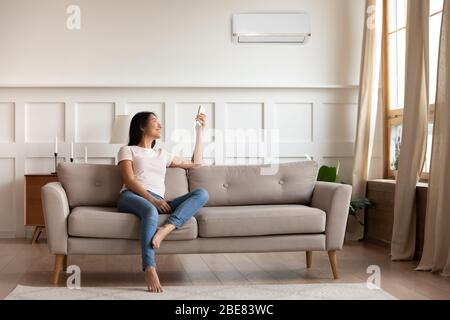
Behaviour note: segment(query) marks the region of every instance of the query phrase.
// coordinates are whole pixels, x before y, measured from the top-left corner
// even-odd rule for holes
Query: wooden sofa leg
[[[63,262],[62,270],[65,272],[67,271],[68,257],[67,255],[64,255]]]
[[[306,251],[306,263],[307,269],[310,269],[312,264],[312,251]]]
[[[339,278],[337,267],[337,261],[336,252],[335,250],[331,250],[327,252],[329,253],[328,254],[332,271],[333,275],[333,276],[335,280]]]
[[[61,269],[63,268],[64,260],[65,255],[61,254],[56,254],[55,256],[55,260],[53,276],[53,284],[57,284],[58,282]]]

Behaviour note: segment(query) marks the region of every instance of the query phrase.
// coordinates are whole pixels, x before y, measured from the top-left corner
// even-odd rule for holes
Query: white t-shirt
[[[126,145],[121,147],[118,153],[118,163],[123,160],[129,160],[133,161],[133,170],[135,179],[142,184],[144,188],[157,194],[164,198],[165,188],[165,179],[166,169],[171,163],[175,155],[161,148],[155,150],[151,148],[145,148],[138,146],[128,146]],[[120,192],[121,192],[127,189],[124,183]]]

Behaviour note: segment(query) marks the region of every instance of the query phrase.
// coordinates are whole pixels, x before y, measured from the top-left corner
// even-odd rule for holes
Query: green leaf
[[[330,182],[336,182],[337,180],[337,168],[335,167],[330,167],[323,165],[325,166],[321,166],[318,173],[317,181]]]
[[[360,198],[362,199],[357,199],[351,200],[349,208],[349,215],[354,216],[358,223],[362,226],[364,226],[364,223],[359,219],[357,214],[360,210],[374,207],[374,206],[370,201],[369,199],[365,198]]]
[[[351,200],[351,201],[350,205],[352,209],[356,211],[359,210],[373,207],[373,204],[367,198],[363,198],[361,199],[357,199]]]

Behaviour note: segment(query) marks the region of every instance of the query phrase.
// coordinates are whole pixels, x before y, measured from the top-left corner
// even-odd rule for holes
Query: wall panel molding
[[[15,140],[15,134],[14,130],[15,126],[15,104],[12,102],[4,102],[0,101],[0,143],[13,143]]]
[[[163,135],[156,145],[172,151],[180,149],[172,134],[178,127],[193,132],[195,114],[200,103],[206,107],[208,115],[208,124],[204,150],[205,164],[235,164],[239,165],[274,162],[306,161],[306,155],[313,157],[320,164],[335,164],[337,160],[341,161],[341,174],[347,180],[351,175],[354,143],[353,138],[358,94],[357,87],[278,88],[148,87],[64,87],[42,88],[32,87],[0,88],[0,120],[7,125],[0,130],[0,172],[6,172],[0,179],[0,185],[8,185],[6,189],[0,187],[0,196],[6,203],[0,210],[0,222],[6,222],[0,226],[0,237],[24,237],[31,231],[23,226],[23,175],[27,173],[49,173],[53,168],[54,135],[59,134],[59,161],[70,161],[70,142],[74,141],[75,162],[84,162],[84,146],[88,148],[88,159],[90,163],[115,164],[119,145],[108,144],[115,114],[134,114],[139,111],[156,111],[163,126]],[[267,135],[256,141],[245,141],[237,148],[232,141],[226,141],[222,135],[229,128],[240,129],[280,129],[279,159],[271,159],[266,153],[271,138]],[[188,158],[192,156],[193,140],[192,136],[178,155]],[[374,151],[374,172],[379,172],[382,152]],[[8,207],[15,212],[11,218]]]

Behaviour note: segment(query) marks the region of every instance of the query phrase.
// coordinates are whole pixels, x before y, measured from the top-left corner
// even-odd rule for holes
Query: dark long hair
[[[133,117],[130,124],[129,135],[129,139],[128,146],[138,145],[142,138],[144,128],[147,126],[149,118],[152,115],[156,117],[158,116],[153,112],[137,112]],[[153,140],[151,147],[152,149],[155,145],[157,140]]]

